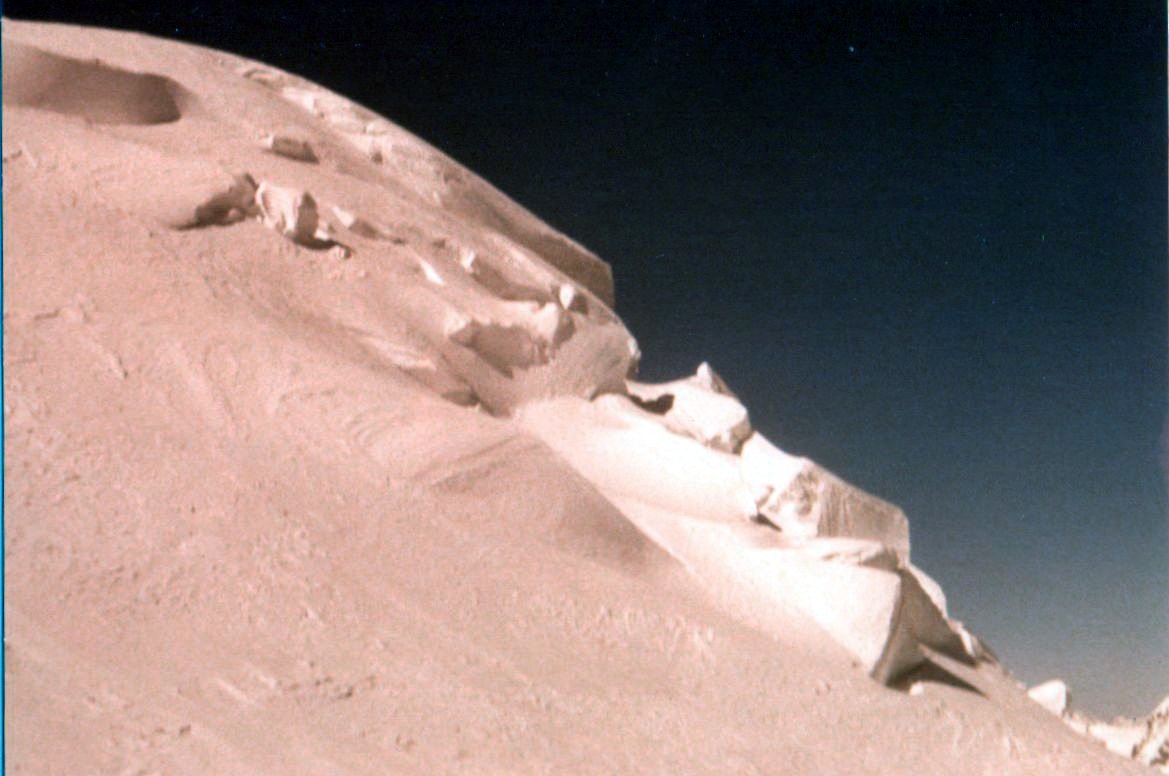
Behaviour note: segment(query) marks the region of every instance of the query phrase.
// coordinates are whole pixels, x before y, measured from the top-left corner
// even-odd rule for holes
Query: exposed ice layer
[[[910,549],[908,520],[901,509],[842,480],[816,464],[810,463],[791,486],[803,505],[810,499],[818,536],[843,536],[874,539],[892,548],[908,560]]]

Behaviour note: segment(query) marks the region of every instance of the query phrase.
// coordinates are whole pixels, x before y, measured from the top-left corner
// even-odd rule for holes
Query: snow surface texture
[[[1135,768],[1073,733],[1028,699],[974,636],[947,616],[943,591],[910,561],[908,522],[901,511],[768,442],[713,368],[661,386],[635,382],[638,345],[615,314],[610,267],[430,146],[368,110],[284,72],[216,52],[124,33],[4,21],[4,113],[7,744],[11,766],[27,772],[418,773],[453,772],[921,772],[1106,773]]]

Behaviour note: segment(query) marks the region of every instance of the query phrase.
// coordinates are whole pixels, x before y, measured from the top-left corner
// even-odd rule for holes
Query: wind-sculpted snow
[[[183,105],[190,101],[190,95],[173,80],[156,74],[134,72],[106,65],[97,60],[85,61],[60,55],[7,39],[4,44],[3,102],[8,105],[37,108],[102,124],[152,125],[178,121],[183,114]]]
[[[658,386],[635,381],[640,349],[615,312],[610,267],[429,145],[369,110],[296,76],[227,54],[126,33],[4,21],[5,766],[26,773],[1129,773],[1129,764],[1074,734],[1016,687],[975,637],[948,617],[941,589],[911,562],[904,513],[768,440],[713,368]]]

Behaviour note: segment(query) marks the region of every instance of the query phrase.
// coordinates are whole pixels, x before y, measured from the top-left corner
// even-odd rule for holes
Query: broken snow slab
[[[751,434],[751,426],[747,410],[730,391],[708,364],[702,363],[695,375],[681,380],[660,384],[650,384],[628,381],[627,390],[643,407],[660,412],[667,427],[676,432],[688,436],[713,449],[731,453],[738,452],[743,443]]]
[[[908,559],[908,522],[901,510],[841,480],[813,462],[787,454],[752,429],[747,411],[709,364],[703,363],[692,377],[667,383],[647,384],[627,380],[627,390],[632,401],[649,414],[658,417],[666,429],[696,441],[713,450],[738,455],[743,479],[755,499],[758,514],[790,537],[846,537],[878,541]]]
[[[255,193],[255,200],[262,222],[266,225],[294,242],[305,244],[311,244],[317,240],[316,233],[320,222],[316,203],[312,195],[306,191],[278,186],[265,182],[260,184]]]
[[[833,553],[842,548],[836,540],[814,540],[790,543],[775,535],[769,543],[766,528],[705,519],[665,509],[635,497],[616,495],[601,489],[640,530],[678,559],[727,612],[747,623],[780,637],[802,627],[816,626],[852,654],[862,669],[880,683],[891,684],[927,660],[933,651],[969,664],[974,662],[958,629],[929,591],[934,585],[923,572],[873,548],[867,563],[855,564]]]
[[[905,559],[909,557],[909,523],[901,509],[846,482],[812,461],[787,454],[756,432],[743,443],[740,455],[743,477],[756,495],[758,512],[787,534],[796,537],[847,537],[877,541],[892,549]]]
[[[265,134],[261,141],[262,147],[272,153],[286,158],[309,163],[316,163],[318,158],[309,139],[298,132],[285,130],[277,132]]]

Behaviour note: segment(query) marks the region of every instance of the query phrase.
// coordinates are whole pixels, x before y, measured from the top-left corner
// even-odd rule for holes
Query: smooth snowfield
[[[638,346],[616,315],[609,266],[440,153],[386,120],[297,77],[231,55],[126,33],[4,21],[3,111],[7,770],[13,773],[429,774],[434,773],[1146,773],[1072,730],[1028,697],[961,626],[946,619],[940,592],[911,564],[905,515],[763,439],[713,372],[661,389],[634,384]]]

